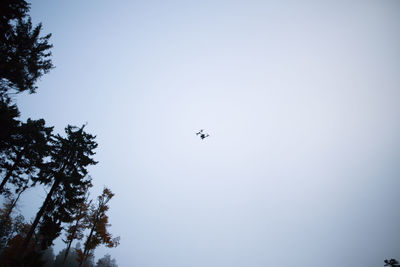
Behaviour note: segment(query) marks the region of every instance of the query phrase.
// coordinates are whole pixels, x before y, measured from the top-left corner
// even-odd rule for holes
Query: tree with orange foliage
[[[91,202],[93,202],[88,200],[89,194],[88,192],[86,195],[85,201],[81,203],[80,204],[77,209],[76,212],[75,216],[73,217],[73,221],[68,227],[66,230],[66,239],[63,239],[63,242],[67,244],[67,249],[66,247],[64,257],[63,259],[62,266],[63,266],[69,254],[70,249],[73,241],[76,240],[81,240],[84,236],[83,232],[88,228],[88,214]]]
[[[114,195],[109,188],[104,188],[102,194],[98,197],[98,201],[97,205],[92,205],[90,211],[88,218],[89,226],[90,231],[88,236],[84,245],[84,251],[78,251],[79,263],[80,261],[79,267],[81,267],[86,258],[88,258],[95,249],[95,248],[101,244],[103,244],[110,248],[118,246],[120,238],[118,237],[114,238],[113,239],[107,228],[111,225],[108,222],[108,217],[106,214],[109,208],[108,203]]]

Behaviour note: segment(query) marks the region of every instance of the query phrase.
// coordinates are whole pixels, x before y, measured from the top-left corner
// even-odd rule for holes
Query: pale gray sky
[[[120,267],[232,267],[299,266],[303,267],[382,266],[385,258],[400,257],[400,220],[398,194],[400,186],[400,1],[222,1],[62,1],[36,0],[32,5],[31,15],[36,22],[43,22],[45,32],[53,33],[53,57],[56,68],[41,80],[37,94],[18,97],[23,117],[43,118],[59,132],[68,124],[88,123],[88,130],[97,135],[99,147],[95,158],[101,162],[91,170],[95,185],[92,196],[98,194],[105,184],[117,194],[111,203],[110,218],[113,233],[121,236],[121,245],[115,249],[98,249],[98,257],[107,252],[116,258]],[[33,191],[20,202],[28,218],[38,210],[42,191]],[[207,129],[212,136],[203,141],[194,135],[201,128]],[[58,240],[56,248],[64,246]]]

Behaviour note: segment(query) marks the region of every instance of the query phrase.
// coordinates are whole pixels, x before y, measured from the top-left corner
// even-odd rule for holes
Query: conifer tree
[[[91,158],[95,154],[94,150],[97,146],[94,136],[85,132],[83,126],[79,128],[72,126],[65,127],[66,137],[56,135],[51,141],[51,146],[50,161],[43,166],[39,174],[33,181],[46,185],[52,185],[47,195],[33,222],[29,231],[25,238],[19,254],[21,257],[26,250],[34,232],[44,214],[48,215],[44,220],[52,220],[53,225],[62,222],[69,222],[71,218],[71,213],[79,204],[83,202],[86,189],[91,183],[91,178],[87,176],[87,167],[98,163]]]
[[[33,26],[30,17],[28,13],[30,8],[28,3],[23,0],[2,0],[0,3],[0,154],[6,148],[10,148],[9,140],[18,124],[19,111],[12,99],[10,95],[26,91],[34,93],[36,89],[35,83],[42,75],[50,71],[53,66],[50,58],[52,45],[49,44],[50,34],[41,37],[42,25]],[[0,163],[2,160],[2,155],[0,155]]]
[[[12,146],[12,136],[16,134],[19,124],[20,124],[19,119],[20,113],[16,105],[12,103],[10,99],[4,97],[0,95],[0,154],[0,164],[4,163],[5,159],[5,155],[3,153]]]
[[[28,119],[26,123],[21,123],[15,130],[10,139],[8,149],[5,149],[3,156],[3,161],[0,166],[4,173],[4,176],[0,184],[0,192],[5,192],[4,188],[7,182],[12,181],[10,182],[16,186],[16,192],[23,190],[22,189],[28,182],[29,177],[38,173],[43,164],[44,158],[49,155],[50,149],[49,143],[52,131],[52,127],[46,127],[44,119],[36,120]]]
[[[49,71],[53,66],[50,58],[51,54],[50,50],[52,46],[49,42],[51,35],[41,36],[42,25],[33,26],[29,15],[28,14],[30,8],[28,3],[23,0],[2,0],[0,3],[0,94],[4,95],[8,91],[20,92],[27,91],[34,93],[36,89],[35,83],[41,76]]]

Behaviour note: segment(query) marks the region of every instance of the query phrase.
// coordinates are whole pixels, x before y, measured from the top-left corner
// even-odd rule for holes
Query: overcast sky
[[[87,130],[97,135],[98,146],[96,159],[101,163],[90,169],[94,184],[92,196],[98,195],[105,184],[117,195],[111,202],[110,217],[112,234],[121,236],[121,245],[115,249],[97,249],[96,256],[111,253],[121,267],[232,267],[299,266],[303,267],[382,266],[385,258],[400,258],[400,213],[399,209],[400,161],[400,2],[395,0],[357,1],[225,1],[221,0],[189,1],[70,1],[34,0],[31,11],[34,21],[43,23],[45,33],[52,32],[54,69],[40,81],[37,95],[20,95],[18,101],[23,117],[43,118],[60,133],[67,124],[80,125],[88,121]],[[21,203],[21,208],[28,219],[37,212],[44,190],[27,193]],[[211,136],[201,141],[194,133],[205,128]],[[57,240],[56,251],[65,246]]]

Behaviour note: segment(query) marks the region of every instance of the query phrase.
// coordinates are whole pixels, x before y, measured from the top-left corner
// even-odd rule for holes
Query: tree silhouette
[[[26,1],[14,0],[5,0],[0,3],[0,14],[1,30],[4,31],[9,27],[10,27],[9,22],[15,19],[23,17],[29,10],[29,5]]]
[[[23,0],[1,0],[0,5],[0,194],[8,200],[0,211],[0,266],[51,266],[54,256],[50,247],[55,239],[60,236],[65,223],[69,224],[65,241],[68,247],[57,255],[53,266],[59,266],[65,263],[69,266],[94,266],[93,252],[98,245],[103,244],[111,248],[119,245],[119,238],[113,238],[106,228],[109,226],[107,213],[109,201],[114,195],[109,189],[105,188],[96,205],[91,205],[86,194],[92,185],[87,170],[88,166],[98,164],[93,159],[94,151],[97,146],[94,136],[84,131],[85,125],[80,128],[68,125],[65,129],[65,136],[52,134],[53,127],[46,127],[43,119],[23,122],[19,119],[20,113],[14,99],[14,95],[24,92],[35,93],[37,88],[36,83],[40,77],[52,69],[50,35],[42,35],[42,24],[33,25],[29,14],[30,4]],[[26,223],[22,215],[11,216],[22,193],[29,188],[39,184],[50,188],[31,225]],[[74,240],[81,240],[86,229],[89,233],[83,248],[70,249]],[[115,260],[106,255],[98,264],[114,264]]]
[[[81,249],[80,243],[77,243],[75,247],[76,248],[71,249],[70,253],[65,257],[66,253],[66,249],[61,250],[57,256],[56,257],[54,262],[53,267],[58,267],[62,266],[67,267],[78,267],[79,264],[78,259],[78,255],[77,251],[80,251]],[[92,266],[90,267],[94,266],[94,258],[92,257],[88,257],[86,261],[84,262],[83,266],[87,267]],[[63,259],[66,258],[65,260]]]
[[[1,94],[11,91],[19,92],[28,91],[33,94],[36,89],[35,83],[41,76],[49,71],[53,66],[50,58],[51,54],[50,49],[52,46],[49,42],[51,35],[40,36],[42,28],[42,24],[33,27],[30,16],[28,15],[29,5],[26,1],[20,0],[2,0],[0,6],[0,90]]]
[[[7,247],[9,240],[11,240],[16,234],[20,233],[24,225],[24,217],[21,215],[19,215],[14,218],[11,217],[11,211],[14,205],[15,200],[11,199],[9,199],[3,204],[3,208],[0,209],[0,253]]]
[[[20,256],[22,256],[26,249],[39,222],[44,214],[52,214],[53,218],[45,218],[45,220],[52,220],[53,226],[63,221],[70,222],[71,214],[79,204],[83,202],[87,187],[91,185],[91,178],[87,176],[87,166],[94,165],[98,163],[92,159],[97,144],[94,140],[95,136],[89,134],[84,131],[84,125],[80,128],[72,126],[65,127],[66,137],[56,135],[51,141],[51,146],[50,161],[43,166],[39,174],[33,181],[46,185],[52,185],[41,207],[36,216],[20,250]]]
[[[26,91],[34,93],[36,89],[35,83],[41,76],[49,71],[53,66],[50,58],[51,54],[50,50],[52,46],[49,42],[50,35],[40,36],[42,26],[40,24],[34,27],[28,14],[30,8],[28,3],[23,0],[2,0],[0,3],[0,152],[9,147],[9,139],[18,123],[19,112],[17,106],[11,102],[10,94]]]
[[[102,257],[104,258],[100,258],[97,262],[95,267],[118,267],[118,266],[115,259],[111,259],[111,256],[108,254]]]
[[[9,147],[4,152],[1,167],[6,172],[0,185],[0,192],[4,192],[4,188],[7,182],[11,181],[17,188],[17,192],[21,190],[28,182],[29,177],[38,173],[43,163],[44,158],[49,155],[50,149],[49,142],[51,137],[52,127],[45,127],[45,122],[43,119],[37,120],[28,119],[26,123],[21,123],[16,129],[10,140]]]
[[[79,254],[80,258],[80,266],[95,248],[100,244],[104,244],[108,247],[115,247],[119,245],[119,237],[113,239],[111,235],[106,228],[111,225],[108,222],[108,217],[106,213],[109,208],[108,203],[114,195],[108,188],[104,188],[102,194],[98,197],[98,201],[97,205],[92,205],[89,216],[89,227],[90,231],[87,237],[84,247],[84,251]]]
[[[19,249],[27,232],[28,232],[30,225],[25,223],[22,214],[13,218],[9,217],[11,219],[9,224],[5,225],[8,229],[12,229],[6,231],[7,236],[2,239],[6,241],[5,246],[2,250],[0,261],[0,266],[8,266],[12,267],[16,266],[15,258],[16,258]],[[30,261],[34,260],[35,253],[31,253],[28,256]]]
[[[17,131],[18,125],[19,127],[19,122],[18,118],[20,114],[18,109],[16,105],[11,103],[11,100],[0,95],[0,153],[2,153],[0,158],[1,165],[5,159],[3,152],[11,146],[12,146],[12,137]]]
[[[41,258],[44,263],[44,266],[42,267],[52,267],[54,263],[55,257],[54,252],[52,247],[51,247],[42,252]]]
[[[65,262],[66,258],[67,258],[73,241],[76,240],[81,240],[84,236],[83,232],[88,228],[88,213],[91,202],[91,201],[88,200],[89,194],[86,194],[85,201],[79,204],[77,209],[75,212],[72,223],[70,224],[66,230],[66,239],[62,241],[67,244],[67,246],[65,250],[64,260],[61,265],[62,267]]]

